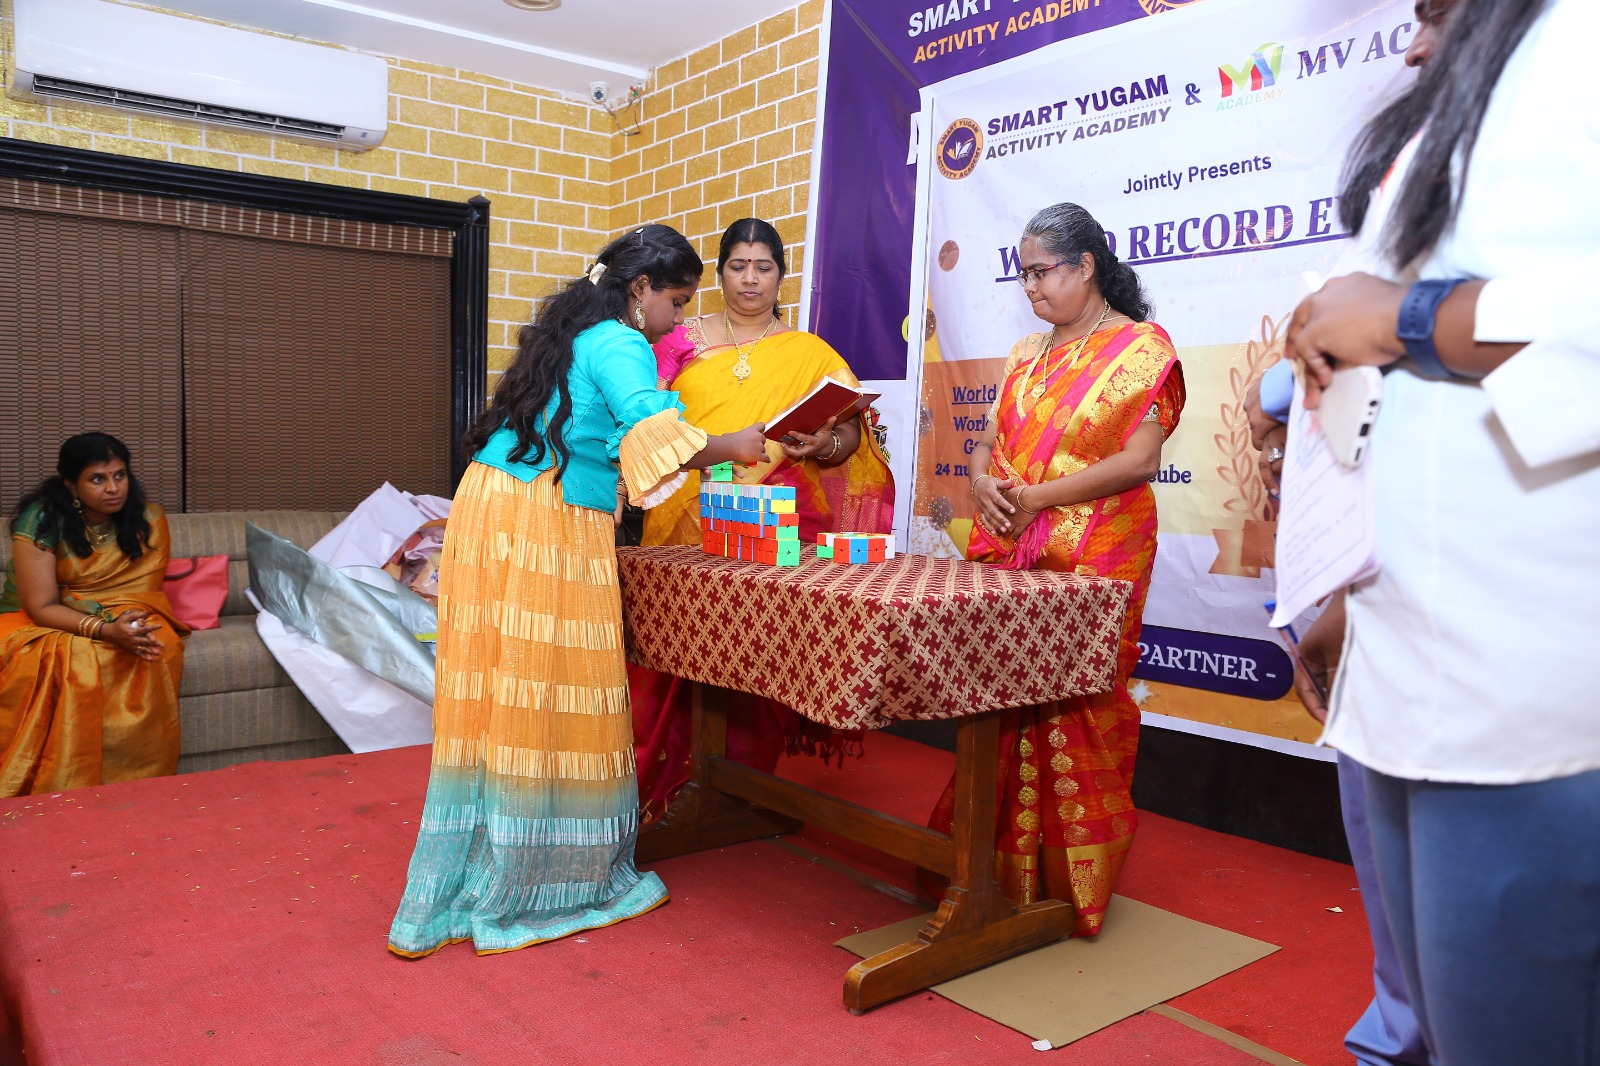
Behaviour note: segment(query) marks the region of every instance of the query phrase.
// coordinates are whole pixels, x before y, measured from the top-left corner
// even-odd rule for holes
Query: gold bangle
[[[984,478],[994,478],[998,480],[995,475],[984,473],[971,479],[969,483],[969,493],[975,500],[976,496],[976,485]]]
[[[1035,509],[1029,509],[1023,502],[1023,496],[1027,488],[1034,487],[1030,484],[1019,487],[1012,501],[1015,506],[1031,515],[1035,515],[1040,512]]]
[[[836,431],[830,429],[830,435],[833,441],[833,447],[827,455],[819,457],[819,461],[827,461],[833,459],[841,447],[841,441]]]
[[[87,635],[87,627],[92,617],[89,615],[83,615],[76,625],[75,629],[78,636],[83,637]]]
[[[90,640],[100,640],[102,631],[107,623],[104,618],[100,618],[90,634]]]

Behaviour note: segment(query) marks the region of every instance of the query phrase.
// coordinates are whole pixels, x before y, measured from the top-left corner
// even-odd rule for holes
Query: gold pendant
[[[1046,390],[1046,383],[1041,381],[1031,389],[1031,395],[1036,399],[1042,397]]]
[[[742,358],[736,364],[732,371],[733,375],[741,385],[751,375],[751,369],[747,360]]]

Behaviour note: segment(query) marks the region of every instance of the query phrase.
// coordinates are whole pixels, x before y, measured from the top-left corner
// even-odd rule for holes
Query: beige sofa
[[[307,549],[335,526],[345,515],[327,512],[273,511],[169,514],[173,558],[226,554],[230,557],[229,590],[219,629],[198,631],[187,638],[179,707],[181,739],[179,773],[213,769],[253,760],[288,760],[348,752],[347,748],[285,674],[255,632],[255,611],[244,594],[250,582],[245,547],[246,519]],[[0,538],[0,567],[10,563],[10,537]]]

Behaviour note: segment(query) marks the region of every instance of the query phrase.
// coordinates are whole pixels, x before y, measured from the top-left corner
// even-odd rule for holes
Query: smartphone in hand
[[[1316,415],[1332,451],[1339,463],[1348,468],[1356,468],[1365,456],[1381,403],[1384,376],[1376,367],[1356,366],[1337,370],[1324,393]]]

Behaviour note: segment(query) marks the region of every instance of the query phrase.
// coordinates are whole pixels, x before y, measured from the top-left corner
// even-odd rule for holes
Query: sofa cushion
[[[253,616],[255,612],[245,595],[249,582],[245,532],[246,520],[280,536],[303,548],[310,548],[347,516],[347,512],[281,511],[233,512],[169,514],[173,558],[225,554],[230,557],[228,596],[223,609],[223,616]]]
[[[250,583],[249,565],[247,560],[239,559],[230,559],[228,566],[228,589],[222,612],[224,618],[231,616],[244,616],[253,619],[257,609],[249,602],[246,594]]]
[[[305,698],[294,688],[271,688],[183,698],[179,707],[182,755],[253,748],[266,745],[331,739],[337,743],[337,736]]]
[[[349,753],[349,749],[336,735],[325,738],[201,752],[181,755],[178,764],[178,773],[183,774],[221,769],[242,763],[258,761],[284,761],[316,758]]]
[[[196,632],[186,639],[181,697],[245,690],[291,686],[292,682],[282,670],[256,632],[254,615],[244,616],[223,616],[219,629]]]
[[[309,548],[347,516],[345,512],[279,511],[232,511],[228,512],[168,514],[172,537],[172,556],[177,557],[223,554],[241,560],[246,558],[245,524],[247,520],[304,548]]]

